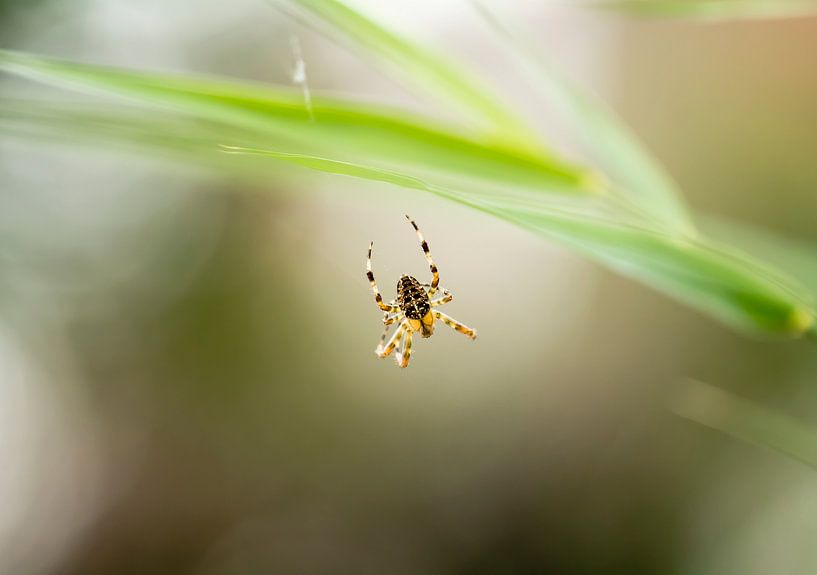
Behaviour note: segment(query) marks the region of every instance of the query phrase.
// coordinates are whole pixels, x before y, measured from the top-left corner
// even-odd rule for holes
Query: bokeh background
[[[817,421],[817,357],[813,343],[751,339],[521,230],[439,199],[386,186],[329,177],[277,178],[254,184],[166,160],[119,151],[2,137],[0,153],[0,573],[16,574],[194,573],[516,574],[555,573],[814,574],[817,570],[817,485],[813,468],[679,418],[666,407],[676,385],[687,378],[700,379],[806,421]],[[817,242],[817,18],[719,23],[642,20],[555,4],[519,2],[508,8],[563,69],[607,100],[654,150],[700,213],[738,218],[807,241]],[[293,35],[302,45],[312,90],[344,92],[422,110],[431,104],[401,89],[362,59],[259,1],[6,0],[0,4],[0,44],[10,48],[100,63],[152,69],[202,72],[290,84]],[[480,331],[476,343],[441,327],[432,339],[419,341],[408,371],[374,357],[382,326],[364,275],[366,246],[375,239],[374,272],[389,299],[402,272],[424,277],[428,271],[404,212],[419,221],[454,299],[447,312]],[[563,127],[507,65],[467,2],[357,2],[408,33],[436,45],[485,73],[545,133],[561,136]]]

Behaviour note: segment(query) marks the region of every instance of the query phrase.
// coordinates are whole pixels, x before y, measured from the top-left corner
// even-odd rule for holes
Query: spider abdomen
[[[431,308],[428,295],[421,284],[413,277],[404,275],[398,280],[397,291],[397,303],[400,308],[408,319],[417,320],[422,320],[429,312]]]

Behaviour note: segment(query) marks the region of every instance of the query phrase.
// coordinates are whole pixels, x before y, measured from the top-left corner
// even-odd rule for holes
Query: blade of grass
[[[506,219],[555,239],[618,272],[649,285],[738,329],[797,335],[802,335],[814,326],[815,314],[812,304],[798,296],[803,290],[794,286],[795,282],[773,270],[721,246],[694,240],[681,240],[676,237],[636,227],[588,221],[583,219],[567,222],[555,221],[546,215],[529,213],[519,214],[505,213]]]
[[[231,126],[200,121],[156,111],[146,114],[139,108],[102,108],[98,105],[27,101],[0,98],[0,131],[7,135],[69,143],[92,143],[150,152],[166,157],[179,155],[199,164],[210,165],[216,158],[215,167],[229,169],[242,175],[236,164],[248,167],[254,175],[256,167],[265,166],[267,170],[259,170],[261,176],[268,177],[271,167],[277,167],[276,173],[281,173],[282,163],[271,162],[261,156],[270,156],[308,167],[307,162],[314,159],[352,167],[356,165],[336,159],[331,160],[307,155],[265,150],[254,155],[260,158],[255,162],[248,162],[246,156],[251,153],[251,148],[226,145],[224,141],[235,141],[262,146],[270,142],[266,134],[244,129],[238,130]],[[541,196],[527,193],[515,193],[477,186],[468,186],[468,195],[508,206],[531,210],[560,210],[566,213],[583,214],[590,217],[624,218],[626,214],[613,214],[610,208],[593,200],[576,202],[571,198],[563,198],[559,203],[550,195],[545,202]],[[429,191],[436,190],[443,194],[444,188],[419,178],[372,166],[365,166],[370,180],[387,182]],[[235,155],[225,164],[228,155],[224,151],[242,152],[245,157],[240,160]]]
[[[810,304],[797,297],[798,289],[790,287],[790,281],[766,267],[714,245],[699,240],[685,239],[642,226],[623,223],[612,215],[583,213],[579,210],[560,209],[544,194],[529,194],[521,198],[510,194],[484,193],[478,188],[441,186],[410,173],[352,162],[345,159],[286,151],[273,151],[257,148],[251,153],[266,155],[273,159],[318,171],[389,183],[412,189],[427,191],[493,215],[565,244],[611,268],[649,284],[739,328],[794,335],[800,334],[814,324],[814,311]],[[120,131],[107,126],[105,136],[131,138],[126,125]],[[154,125],[144,136],[149,146],[149,136],[160,137],[164,132],[160,125]],[[243,134],[225,132],[225,138],[251,139]],[[252,137],[261,142],[268,135],[258,131]],[[196,146],[213,141],[207,133]],[[228,123],[229,130],[251,130],[243,126],[237,127]],[[245,151],[233,146],[232,152]],[[219,122],[212,127],[218,132]]]
[[[259,144],[267,140],[261,135],[245,130],[235,130],[229,126],[204,123],[156,112],[146,115],[143,110],[116,108],[69,103],[54,103],[5,99],[0,98],[0,132],[8,139],[43,141],[73,146],[103,147],[114,151],[145,152],[176,164],[180,161],[222,171],[228,171],[238,176],[263,177],[268,179],[272,173],[281,176],[281,167],[267,162],[250,163],[226,156],[218,148],[226,137]]]
[[[390,167],[408,167],[428,173],[437,173],[454,180],[469,181],[477,178],[507,185],[525,186],[534,189],[573,194],[600,193],[600,178],[594,173],[541,153],[534,154],[500,145],[474,140],[432,124],[427,120],[385,108],[314,96],[308,111],[299,92],[210,78],[139,72],[82,64],[20,53],[0,51],[0,69],[53,84],[119,94],[140,102],[172,108],[187,114],[241,128],[268,132],[271,145],[286,140],[289,150],[304,153],[341,152],[347,159],[364,159],[368,162],[380,162]]]
[[[227,152],[261,155],[324,172],[390,183],[402,187],[426,191],[492,214],[559,241],[621,272],[667,291],[686,302],[718,317],[729,324],[745,329],[782,333],[799,334],[810,328],[814,321],[814,312],[796,297],[796,291],[788,288],[788,280],[745,258],[737,258],[715,246],[693,241],[683,241],[674,237],[600,218],[568,213],[543,206],[541,210],[518,209],[487,198],[431,184],[421,179],[396,172],[324,158],[312,157],[269,150],[226,146]]]
[[[629,127],[621,121],[613,111],[600,100],[568,79],[543,55],[536,51],[517,31],[509,29],[480,0],[471,0],[473,4],[498,37],[514,63],[544,95],[575,132],[606,174],[617,184],[612,190],[642,211],[680,233],[690,235],[694,233],[692,218],[677,186],[656,160],[649,153]]]
[[[795,419],[767,408],[708,384],[687,379],[672,399],[670,409],[681,417],[724,433],[736,439],[786,455],[811,467],[817,468],[817,429]]]
[[[365,56],[376,56],[389,65],[388,69],[399,81],[410,83],[427,90],[458,111],[464,111],[481,120],[485,120],[500,139],[527,148],[537,148],[536,139],[521,120],[493,95],[491,90],[447,57],[396,33],[338,0],[269,0],[272,4],[289,12],[288,7],[295,7],[296,15],[309,24],[320,22],[327,35],[338,37],[338,33],[346,40],[356,43]]]
[[[720,216],[706,214],[699,217],[703,231],[714,238],[729,243],[766,260],[775,262],[777,267],[799,281],[807,291],[807,296],[817,302],[817,245],[807,241],[790,238],[768,229]]]
[[[779,19],[817,16],[817,2],[810,0],[595,0],[587,3],[597,8],[619,11],[636,16],[660,18],[683,18],[715,22],[746,19]]]

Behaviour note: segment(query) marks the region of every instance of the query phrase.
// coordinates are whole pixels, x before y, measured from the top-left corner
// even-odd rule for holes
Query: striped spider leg
[[[477,336],[476,331],[461,323],[444,313],[438,310],[434,310],[432,313],[434,314],[435,318],[441,321],[456,331],[465,335],[474,341]]]
[[[387,348],[386,342],[388,333],[390,329],[390,326],[397,322],[401,321],[402,317],[402,313],[398,311],[396,312],[384,312],[383,322],[385,327],[379,343],[375,351],[375,352],[380,358],[388,356],[391,352],[391,348],[387,353],[384,353]],[[392,335],[392,339],[396,336],[398,331],[402,328],[402,324],[398,325],[397,329]],[[393,306],[393,301],[388,304]],[[391,339],[388,343],[392,343]]]
[[[394,331],[388,341],[385,340],[389,329],[389,325],[387,325],[382,336],[379,344],[375,351],[376,355],[381,359],[389,356],[401,343],[406,331],[406,326],[401,322]]]
[[[438,310],[432,309],[434,316],[450,327],[474,340],[477,336],[476,331],[461,323],[444,313]],[[431,308],[435,308],[446,304],[453,300],[453,295],[445,288],[439,285],[439,289],[443,295],[430,301]]]
[[[375,352],[378,357],[385,358],[394,352],[397,365],[403,368],[407,367],[411,356],[413,337],[418,332],[424,339],[433,335],[435,319],[441,321],[456,331],[462,333],[472,339],[476,339],[476,332],[435,308],[453,301],[452,293],[440,285],[438,269],[432,258],[429,247],[417,225],[410,217],[406,216],[416,232],[432,275],[431,283],[421,283],[412,276],[404,275],[400,277],[397,286],[397,298],[387,303],[383,301],[375,280],[371,263],[373,243],[370,243],[366,267],[366,273],[377,305],[383,312],[383,321],[385,328]],[[389,337],[390,325],[398,324]]]
[[[435,295],[439,282],[439,276],[438,269],[432,258],[429,247],[417,225],[413,219],[406,215],[406,219],[411,223],[415,230],[419,240],[426,259],[429,265],[432,276],[432,281],[427,294],[429,298],[433,297]]]
[[[367,262],[367,277],[370,283],[371,288],[374,294],[376,303],[379,307],[379,308],[385,312],[397,312],[401,309],[396,305],[384,303],[381,295],[378,289],[372,270],[371,261],[373,245],[373,240],[369,246]]]
[[[403,339],[402,344],[395,357],[397,365],[402,368],[408,367],[411,353],[412,343],[412,332],[407,320],[404,320],[404,324],[406,333]]]
[[[444,294],[438,298],[430,300],[430,304],[432,308],[444,305],[449,302],[453,300],[453,295],[444,287],[440,286],[439,290]]]

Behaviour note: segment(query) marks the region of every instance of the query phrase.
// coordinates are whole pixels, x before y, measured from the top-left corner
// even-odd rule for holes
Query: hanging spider
[[[370,243],[367,262],[367,276],[379,308],[384,311],[383,323],[386,327],[375,352],[378,357],[385,358],[397,349],[395,357],[398,366],[404,368],[408,366],[411,352],[413,334],[419,332],[423,338],[428,338],[433,334],[435,320],[440,320],[448,326],[472,339],[476,339],[476,332],[435,308],[452,301],[453,295],[447,290],[439,285],[439,274],[426,242],[416,223],[407,214],[406,217],[416,232],[432,274],[431,284],[422,284],[412,276],[402,275],[397,283],[397,298],[385,304],[375,281],[371,265],[373,242]],[[387,339],[390,325],[399,324],[393,334]],[[438,290],[442,292],[441,296],[435,298]]]

